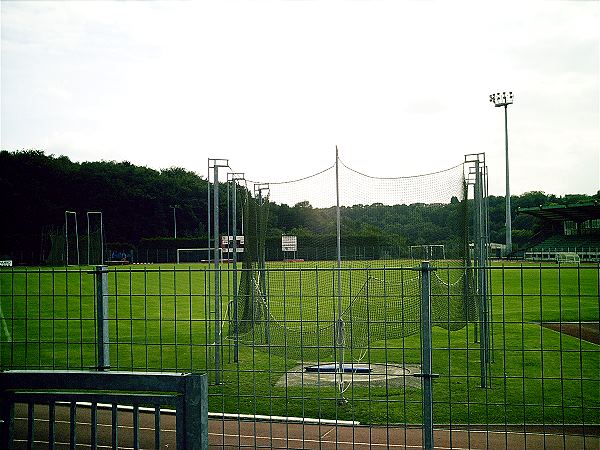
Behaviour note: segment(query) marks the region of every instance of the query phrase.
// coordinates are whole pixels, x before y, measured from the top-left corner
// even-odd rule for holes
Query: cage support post
[[[487,298],[486,259],[485,255],[486,245],[485,222],[483,203],[483,193],[484,189],[482,177],[482,169],[478,158],[475,162],[475,187],[474,191],[475,201],[475,234],[476,242],[475,253],[477,270],[477,292],[479,303],[479,308],[480,335],[479,339],[480,349],[480,381],[482,389],[487,387],[487,366],[489,358],[489,352],[488,348],[489,338],[489,333],[487,319]]]
[[[95,270],[96,295],[97,321],[97,349],[98,363],[97,370],[102,371],[110,369],[109,337],[108,300],[108,266],[98,265]]]
[[[336,190],[336,227],[337,277],[338,317],[335,324],[337,341],[335,344],[337,348],[336,356],[339,361],[338,368],[336,372],[336,379],[339,370],[339,383],[338,383],[340,397],[338,403],[343,404],[347,403],[343,395],[344,351],[344,322],[343,317],[341,271],[341,226],[340,209],[339,186],[339,153],[336,145],[336,160],[335,164]]]
[[[262,299],[262,301],[265,325],[265,341],[268,346],[271,342],[270,331],[270,317],[268,313],[268,307],[266,303],[266,294],[267,290],[266,275],[266,262],[265,243],[264,239],[266,235],[266,220],[264,208],[264,202],[263,191],[267,191],[267,195],[269,192],[269,184],[259,184],[255,189],[258,193],[257,198],[258,202],[257,215],[257,225],[259,240],[258,248],[257,248],[259,279],[259,294]]]
[[[237,277],[237,183],[234,177],[233,180],[233,188],[232,209],[233,223],[232,227],[233,243],[233,284],[234,306],[234,333],[235,337],[234,344],[234,362],[238,363],[239,341],[238,314],[238,300]]]
[[[215,163],[214,167],[213,184],[213,234],[214,232],[213,240],[214,250],[213,255],[214,277],[214,287],[215,299],[214,312],[215,316],[214,320],[215,332],[214,350],[215,368],[215,383],[220,385],[220,340],[221,336],[220,323],[220,277],[219,232],[219,196],[218,173],[219,165]]]
[[[232,227],[233,249],[233,285],[234,307],[234,362],[238,363],[239,351],[239,328],[238,319],[239,309],[238,289],[237,256],[238,251],[237,240],[237,179],[243,179],[243,174],[231,173],[232,192],[233,190],[232,199]]]

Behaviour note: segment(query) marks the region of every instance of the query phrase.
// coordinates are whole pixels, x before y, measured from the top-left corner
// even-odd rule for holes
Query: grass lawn
[[[313,361],[317,352],[301,341],[286,342],[285,350],[273,342],[268,352],[240,344],[238,362],[234,362],[234,350],[227,313],[231,312],[233,273],[225,270],[221,274],[221,321],[215,323],[214,274],[206,265],[112,267],[108,273],[111,369],[120,370],[206,371],[211,373],[210,411],[349,419],[367,423],[419,423],[421,419],[421,389],[414,388],[347,385],[347,406],[337,406],[337,388],[302,386],[277,387],[276,382],[301,359]],[[577,423],[600,424],[600,346],[538,325],[542,322],[599,322],[599,267],[559,268],[554,265],[496,265],[490,272],[491,341],[493,347],[488,388],[480,388],[480,349],[474,338],[474,324],[448,332],[448,318],[438,317],[434,332],[433,369],[441,376],[434,381],[434,419],[436,423]],[[1,368],[90,368],[96,366],[94,276],[85,269],[12,268],[0,270],[2,321],[0,356]],[[338,306],[336,273],[332,262],[315,271],[308,262],[291,265],[271,264],[267,282],[271,313],[293,329],[332,328]],[[366,279],[379,279],[386,287],[388,297],[400,292],[407,297],[418,296],[420,286],[417,272],[381,270],[392,262],[371,262],[371,269],[344,270],[341,303],[344,310],[359,296],[366,298]],[[385,339],[359,343],[345,353],[345,361],[359,360],[366,363],[420,364],[420,334],[389,333]],[[369,312],[373,327],[389,326],[402,320],[402,310],[377,305],[378,310]],[[220,385],[215,385],[215,325],[222,327]],[[436,274],[444,286],[460,283],[461,270],[440,268]],[[441,290],[436,301],[448,302]],[[323,361],[331,357],[324,350]]]

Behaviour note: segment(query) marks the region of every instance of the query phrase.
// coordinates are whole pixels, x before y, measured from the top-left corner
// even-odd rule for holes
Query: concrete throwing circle
[[[370,364],[371,373],[343,373],[343,379],[344,383],[351,383],[357,386],[387,387],[404,388],[421,388],[421,380],[413,375],[420,372],[420,365],[416,364],[401,365],[387,364]],[[276,386],[280,387],[303,386],[336,386],[336,380],[339,382],[339,374],[332,373],[312,372],[305,371],[306,367],[313,366],[318,363],[311,362],[307,362],[293,368],[287,372],[277,381]]]

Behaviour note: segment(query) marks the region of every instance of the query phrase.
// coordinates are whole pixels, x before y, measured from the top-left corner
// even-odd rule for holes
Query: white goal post
[[[429,244],[427,245],[414,245],[410,246],[410,258],[416,260],[442,260],[446,259],[445,248],[445,244]]]
[[[177,263],[204,263],[212,261],[214,257],[214,248],[179,248],[176,250],[177,254]],[[223,256],[224,253],[222,248],[218,248],[220,261],[224,259]]]
[[[580,263],[580,257],[577,253],[573,252],[557,252],[556,255],[556,262],[559,263]]]

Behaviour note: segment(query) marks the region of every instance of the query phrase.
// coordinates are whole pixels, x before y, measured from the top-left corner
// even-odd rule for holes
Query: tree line
[[[86,211],[102,211],[106,243],[115,248],[155,248],[208,247],[208,184],[206,179],[192,171],[175,167],[159,170],[116,161],[74,162],[64,156],[48,155],[41,151],[29,150],[16,152],[0,151],[0,191],[3,213],[0,223],[0,259],[10,257],[19,262],[31,264],[43,263],[49,251],[50,235],[63,232],[66,210],[78,212],[80,234],[85,232]],[[461,204],[455,198],[450,204],[372,205],[358,205],[342,208],[342,235],[346,245],[362,245],[406,247],[410,245],[431,244],[459,245],[457,239],[458,227],[469,225],[461,222]],[[266,239],[276,248],[282,234],[298,235],[300,242],[327,245],[335,244],[336,226],[336,208],[313,208],[307,200],[294,205],[270,204]],[[535,217],[514,213],[519,207],[573,203],[591,200],[600,196],[574,195],[559,197],[541,192],[530,192],[511,198],[513,211],[513,239],[516,245],[524,245],[544,226]],[[489,196],[490,237],[492,242],[504,242],[504,197]],[[220,185],[220,223],[227,223],[227,186]],[[173,207],[175,209],[178,239],[174,239]]]

